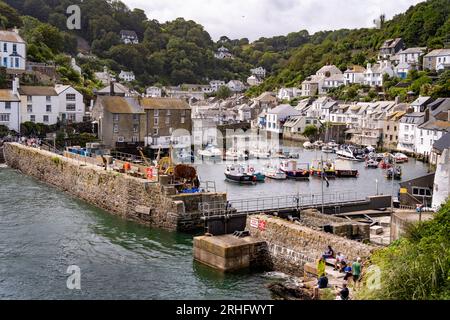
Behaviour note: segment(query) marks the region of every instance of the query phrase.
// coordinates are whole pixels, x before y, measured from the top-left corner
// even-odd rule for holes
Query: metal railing
[[[295,209],[300,210],[306,208],[325,206],[337,206],[340,204],[358,201],[362,201],[362,199],[358,197],[358,193],[353,191],[344,191],[342,192],[319,194],[299,194],[283,196],[254,198],[252,199],[241,199],[218,202],[204,203],[199,203],[199,211],[202,212],[203,216],[209,218],[218,216],[238,214],[252,214],[262,212],[266,212]]]

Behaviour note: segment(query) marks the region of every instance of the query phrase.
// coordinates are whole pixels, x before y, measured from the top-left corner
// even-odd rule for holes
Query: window
[[[35,115],[30,115],[30,120],[31,122],[35,122]]]
[[[10,114],[0,114],[0,122],[9,122],[10,120]]]
[[[3,66],[6,67],[7,67],[7,57],[4,57],[3,60]]]
[[[114,122],[118,122],[119,120],[119,114],[113,114],[113,120]]]
[[[159,110],[155,109],[154,112],[154,117],[158,117],[159,115]]]
[[[29,113],[33,112],[32,105],[27,105],[27,112]]]
[[[388,124],[387,129],[388,130],[390,130],[390,126]]]
[[[170,124],[170,117],[166,117],[165,119],[165,123],[166,125]]]
[[[66,94],[66,100],[69,101],[75,101],[76,99],[76,95],[74,94]]]
[[[159,123],[159,118],[154,118],[154,124],[156,127]]]
[[[181,116],[184,117],[186,116],[186,110],[182,110],[181,112]]]
[[[423,138],[421,138],[421,144],[423,144]]]
[[[66,111],[76,111],[76,105],[74,104],[67,104],[66,107]]]
[[[11,109],[11,102],[7,101],[6,103],[5,101],[5,110]]]
[[[159,131],[158,128],[154,128],[153,130],[153,134],[156,135],[158,135]]]
[[[27,96],[27,102],[32,102],[32,96]]]
[[[118,124],[114,124],[113,127],[113,131],[114,133],[118,133],[119,132],[119,128]]]
[[[136,133],[137,133],[139,128],[138,125],[133,125],[133,132]]]
[[[432,192],[431,189],[422,187],[413,187],[413,196],[424,197],[430,197],[432,196]]]
[[[46,112],[52,112],[52,110],[51,105],[46,105]]]
[[[43,117],[43,121],[44,123],[48,123],[49,121],[49,116],[48,115],[44,115]]]
[[[139,141],[138,136],[132,136],[132,142],[136,142],[135,143]]]
[[[173,129],[171,126],[169,129],[169,134],[171,135],[173,133]]]
[[[423,136],[423,132],[424,131],[420,130],[420,136]]]
[[[6,52],[7,52],[7,43],[4,43],[3,46],[3,51]]]
[[[17,53],[17,44],[13,44],[13,53]]]
[[[170,116],[171,116],[171,110],[167,110],[167,114],[165,115]]]
[[[72,113],[67,115],[67,119],[72,122],[75,122],[76,120],[76,115]]]
[[[15,60],[15,68],[19,68],[19,58],[16,57]]]
[[[123,136],[121,136],[117,138],[117,140],[119,143],[123,143],[125,140]]]
[[[184,124],[185,122],[185,117],[181,117],[181,124]]]
[[[133,120],[134,122],[138,122],[139,120],[139,115],[137,114],[133,114]]]

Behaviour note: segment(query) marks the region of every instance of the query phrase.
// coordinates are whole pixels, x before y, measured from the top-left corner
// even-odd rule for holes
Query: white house
[[[217,92],[219,88],[226,85],[225,81],[219,80],[212,80],[211,82],[210,80],[210,85],[214,92]]]
[[[135,80],[135,76],[133,71],[124,71],[122,69],[119,75],[119,79],[124,80],[122,81],[130,82]]]
[[[251,69],[251,74],[259,78],[260,79],[262,79],[266,77],[266,70],[262,67],[256,67],[258,68]]]
[[[247,81],[248,85],[252,86],[256,86],[261,84],[262,82],[257,76],[253,75],[249,77],[248,76]]]
[[[10,130],[12,130],[16,132],[20,132],[20,101],[17,90],[16,84],[14,81],[13,86],[13,90],[5,89],[0,89],[0,125],[4,125]]]
[[[360,66],[355,65],[353,66],[348,68],[344,73],[344,83],[345,85],[354,84],[363,84],[364,82],[364,74],[366,70],[365,68]]]
[[[437,163],[433,191],[432,208],[436,210],[449,199],[450,195],[450,133],[447,133],[440,139],[435,143],[433,147],[433,151],[437,154]]]
[[[55,90],[58,96],[59,114],[59,119],[64,122],[66,121],[73,122],[82,122],[85,114],[85,104],[83,100],[83,95],[78,91],[69,85],[56,85]]]
[[[415,143],[415,152],[419,154],[430,155],[434,144],[438,140],[450,130],[450,98],[439,98],[428,105],[428,108],[425,112],[425,121],[423,124],[416,126]],[[432,163],[437,159],[430,159]]]
[[[231,91],[236,92],[241,92],[245,90],[245,85],[239,80],[230,80],[227,84],[227,85]]]
[[[407,63],[411,65],[418,65],[419,63],[420,57],[426,52],[427,48],[425,47],[412,47],[414,48],[409,48],[401,51],[397,54],[399,57],[400,63]]]
[[[120,33],[120,37],[122,42],[126,44],[138,44],[139,42],[138,36],[137,35],[135,31],[129,30],[121,30]]]
[[[308,96],[321,95],[326,94],[329,89],[337,87],[344,84],[344,78],[342,72],[336,66],[332,65],[326,65],[319,69],[316,74],[309,77],[304,81],[302,83],[302,96]]]
[[[278,99],[282,101],[286,100],[287,101],[291,101],[289,100],[294,99],[300,97],[302,93],[301,90],[301,89],[294,87],[290,88],[283,88],[279,89],[277,96]]]
[[[385,73],[391,77],[392,77],[396,74],[395,73],[390,62],[388,61],[380,61],[379,63],[375,64],[367,64],[367,68],[364,74],[364,84],[368,85],[372,87],[378,86],[382,86],[383,84],[383,77]]]
[[[225,47],[223,46],[221,47],[220,47],[214,55],[216,59],[220,59],[220,60],[229,58],[230,59],[234,58],[233,57],[233,56],[229,50]]]
[[[414,112],[405,115],[400,119],[399,126],[398,142],[397,149],[401,151],[412,152],[416,152],[416,130],[418,126],[424,123],[425,117],[425,112]]]
[[[42,123],[48,125],[56,124],[58,122],[59,114],[59,106],[58,95],[54,87],[42,86],[20,86],[18,90],[21,102],[21,108],[20,113],[21,119],[21,123],[28,121],[38,123]]]
[[[0,62],[1,66],[5,67],[9,70],[13,71],[18,70],[24,71],[26,68],[26,43],[20,36],[17,29],[12,31],[0,30]]]
[[[285,122],[289,117],[293,116],[297,116],[301,115],[301,112],[297,110],[288,104],[283,104],[278,106],[273,109],[267,111],[266,116],[266,130],[270,132],[279,134],[283,133],[283,126]]]
[[[450,67],[450,49],[436,49],[424,56],[423,61],[423,69],[439,71]]]
[[[162,97],[162,89],[158,87],[154,86],[151,86],[146,89],[146,97],[149,97],[158,98]]]

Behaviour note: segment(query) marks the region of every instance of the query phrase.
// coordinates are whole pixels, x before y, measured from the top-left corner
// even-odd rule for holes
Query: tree
[[[22,26],[22,22],[18,13],[15,9],[5,3],[1,2],[0,3],[0,20],[2,23],[2,27],[6,29],[12,28],[15,27],[20,27]]]
[[[319,133],[319,129],[316,126],[312,125],[307,125],[302,133],[302,135],[306,137],[311,141],[315,138],[316,138]]]
[[[216,97],[220,99],[226,99],[232,96],[232,92],[229,87],[225,86],[221,86],[217,91],[216,93]]]

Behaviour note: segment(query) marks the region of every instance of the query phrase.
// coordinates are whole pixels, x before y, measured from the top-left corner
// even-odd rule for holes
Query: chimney
[[[19,34],[19,28],[18,30],[17,26],[13,26],[15,27],[11,30],[17,34]]]
[[[400,102],[400,96],[396,96],[395,99],[395,103],[397,106]]]
[[[18,94],[18,89],[20,85],[19,78],[17,77],[16,76],[12,82],[12,90],[13,94]]]
[[[110,81],[110,96],[114,96],[115,95],[114,86],[115,82],[114,81]]]

